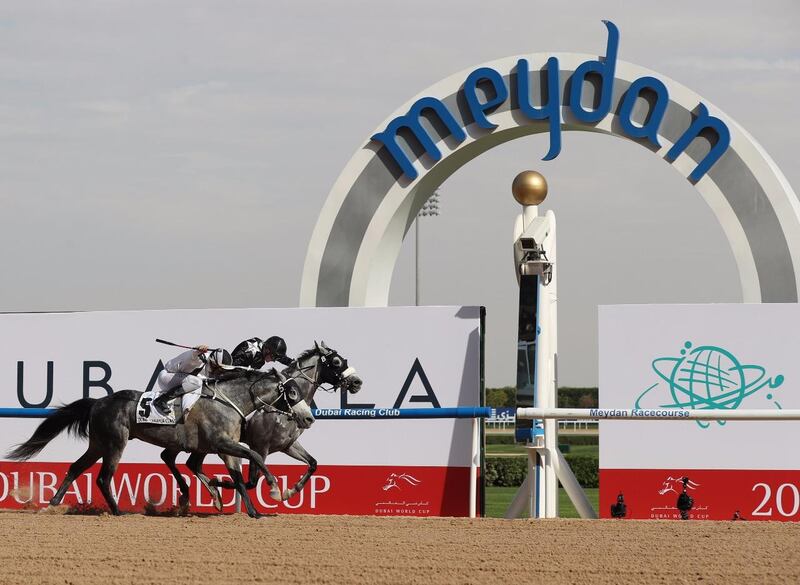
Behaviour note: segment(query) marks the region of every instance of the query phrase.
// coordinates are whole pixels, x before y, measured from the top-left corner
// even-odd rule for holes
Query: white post
[[[548,382],[550,378],[548,369],[550,349],[549,337],[550,323],[550,312],[546,289],[543,283],[543,277],[539,277],[538,294],[537,328],[539,332],[536,337],[535,397],[534,398],[534,408],[548,408],[550,404],[549,396],[550,390]],[[536,513],[537,518],[550,518],[550,505],[549,498],[552,470],[548,464],[547,450],[550,440],[547,425],[548,421],[544,421],[544,449],[537,449],[537,471],[536,482],[538,490],[537,494]]]
[[[552,263],[552,272],[551,279],[546,285],[543,276],[539,278],[538,297],[536,351],[535,408],[555,408],[557,404],[557,390],[556,371],[557,337],[555,330],[557,326],[557,276],[555,262],[556,249],[555,228],[555,215],[550,209],[546,214],[548,229],[548,234],[541,243],[546,253],[548,261]],[[558,447],[557,421],[543,420],[544,440],[543,444],[539,444],[535,456],[536,463],[533,467],[535,474],[533,483],[537,488],[537,500],[534,508],[536,516],[548,518],[558,517],[558,480],[555,461]],[[538,206],[526,205],[515,226],[515,235],[518,239],[538,214]],[[515,247],[515,261],[519,263],[518,251]]]
[[[470,472],[469,505],[469,517],[474,519],[477,515],[477,471],[480,461],[479,435],[480,436],[479,426],[481,419],[472,418],[472,446]]]
[[[530,480],[528,483],[528,516],[531,518],[539,518],[538,508],[539,488],[539,479],[541,475],[539,468],[539,455],[536,450],[528,447],[528,477]]]
[[[570,499],[573,503],[581,518],[588,519],[595,519],[598,517],[596,512],[592,507],[586,495],[561,452],[556,450],[554,463],[556,467],[556,471],[558,478]]]
[[[555,408],[557,404],[557,392],[555,370],[555,359],[557,352],[557,305],[556,225],[555,214],[551,209],[546,212],[549,229],[549,233],[543,244],[548,259],[552,264],[552,273],[550,282],[546,286],[541,278],[539,286],[540,320],[543,342],[541,347],[537,347],[537,391],[539,404],[547,408]],[[544,419],[544,451],[543,455],[544,479],[543,499],[544,507],[544,518],[558,518],[558,480],[555,461],[558,450],[558,440],[557,421],[550,419]]]
[[[529,468],[525,478],[522,484],[518,489],[512,501],[504,514],[504,518],[509,519],[516,519],[525,511],[526,507],[530,510],[532,505],[531,487],[532,479],[532,475],[529,462]]]

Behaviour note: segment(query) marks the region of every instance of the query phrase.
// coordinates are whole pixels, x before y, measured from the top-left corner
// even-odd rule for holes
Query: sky
[[[86,1],[77,3],[5,1],[0,6],[0,246],[4,271],[0,311],[90,310],[297,306],[306,247],[321,207],[334,181],[356,150],[389,114],[423,89],[452,74],[497,58],[540,52],[603,53],[607,34],[601,20],[610,19],[621,29],[619,59],[644,66],[689,87],[739,122],[769,153],[796,189],[799,182],[796,96],[800,95],[800,2],[493,2],[206,2]],[[514,384],[517,298],[511,246],[513,220],[520,209],[510,195],[511,180],[520,170],[535,169],[547,176],[551,192],[542,208],[556,211],[559,233],[559,384],[590,387],[597,384],[597,307],[604,304],[741,302],[736,265],[719,224],[699,194],[666,163],[630,142],[602,135],[565,133],[560,157],[546,163],[547,135],[527,137],[493,149],[461,169],[441,186],[441,216],[421,220],[420,277],[423,304],[487,306],[487,385]],[[390,304],[414,304],[413,233],[409,233],[394,272]]]

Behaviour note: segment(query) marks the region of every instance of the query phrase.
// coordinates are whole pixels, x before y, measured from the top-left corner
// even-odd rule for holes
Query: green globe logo
[[[668,390],[659,401],[672,397],[670,402],[659,404],[658,408],[673,408],[697,410],[710,409],[737,409],[746,398],[764,389],[775,389],[784,382],[784,376],[779,374],[771,378],[767,378],[765,368],[758,365],[744,365],[730,352],[720,347],[707,345],[692,348],[692,343],[687,341],[680,352],[680,357],[662,357],[654,359],[651,365],[653,370],[666,385]],[[658,382],[645,390],[635,401],[634,408],[646,408],[640,405],[645,397],[662,384]],[[773,402],[779,410],[782,406],[773,399],[772,393],[767,392],[765,398]],[[708,428],[711,423],[704,421],[696,421],[701,428]],[[716,421],[721,427],[727,421]]]

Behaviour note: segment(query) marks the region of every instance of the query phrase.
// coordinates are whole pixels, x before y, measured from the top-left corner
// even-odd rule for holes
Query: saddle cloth
[[[170,425],[175,425],[182,411],[184,415],[189,412],[200,397],[202,393],[202,389],[198,389],[168,401],[168,412],[159,411],[156,407],[152,406],[152,402],[155,397],[153,391],[148,391],[143,393],[138,402],[136,412],[136,422],[140,423]]]

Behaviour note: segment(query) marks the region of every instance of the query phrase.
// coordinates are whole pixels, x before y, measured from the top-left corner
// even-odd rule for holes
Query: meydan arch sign
[[[667,77],[617,58],[620,35],[615,24],[606,21],[607,35],[605,56],[573,53],[535,54],[499,59],[449,77],[423,91],[391,115],[355,153],[332,188],[320,214],[309,245],[303,273],[300,304],[304,306],[387,306],[392,273],[404,238],[421,207],[437,187],[462,166],[497,145],[532,134],[549,132],[550,142],[544,161],[559,156],[562,131],[597,132],[632,140],[662,158],[690,182],[710,206],[726,236],[737,263],[744,302],[797,302],[800,283],[800,202],[773,160],[746,130],[704,98]]]

